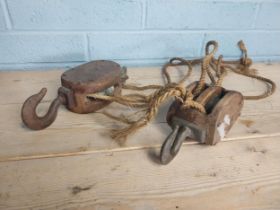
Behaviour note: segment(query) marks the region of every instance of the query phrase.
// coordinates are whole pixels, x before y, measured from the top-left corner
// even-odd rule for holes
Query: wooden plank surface
[[[109,138],[108,130],[114,127],[116,122],[98,113],[83,115],[72,113],[62,107],[59,110],[57,120],[48,128],[41,131],[33,131],[26,128],[22,123],[20,117],[20,111],[23,101],[29,96],[37,92],[43,87],[48,87],[48,93],[45,102],[39,105],[38,113],[41,114],[47,110],[49,103],[56,95],[59,86],[62,70],[53,70],[55,71],[37,72],[0,72],[0,96],[4,99],[0,101],[0,142],[1,146],[0,155],[0,161],[56,156],[61,156],[77,154],[86,154],[108,149],[121,150],[159,146],[163,141],[170,130],[165,121],[165,114],[169,104],[165,104],[160,111],[156,119],[149,125],[145,128],[139,131],[136,135],[130,136],[126,144],[122,147]],[[260,137],[268,135],[273,136],[279,135],[279,129],[280,115],[274,114],[280,112],[279,94],[279,87],[276,92],[272,97],[257,101],[246,101],[242,114],[241,121],[237,122],[232,131],[224,140],[229,140]],[[163,84],[163,79],[160,72],[160,68],[135,68],[133,69],[128,69],[130,79],[127,82],[140,85],[153,84]],[[232,74],[225,79],[225,85],[227,88],[240,90],[245,94],[256,94],[260,93],[264,90],[265,86],[261,83],[251,79]],[[255,67],[260,70],[260,74],[272,79],[276,81],[280,81],[279,64],[269,65],[259,64]],[[106,108],[107,111],[116,114],[116,110],[123,113],[128,113],[127,108],[116,104],[113,104]],[[178,80],[179,76],[184,72],[184,68],[178,71],[171,69],[171,74],[174,81]],[[198,78],[198,70],[194,70],[194,73],[189,81],[192,81]],[[153,133],[152,137],[149,133]],[[248,121],[253,123],[248,124]]]
[[[132,210],[197,209],[206,210],[210,209],[253,210],[280,209],[280,137],[272,138],[252,139],[245,141],[230,141],[221,143],[216,146],[190,145],[184,145],[180,152],[171,164],[164,166],[160,165],[153,161],[154,154],[159,150],[148,149],[113,152],[103,152],[81,156],[6,162],[0,163],[0,209],[10,210],[15,209],[65,209]]]
[[[165,122],[165,114],[169,103],[164,104],[157,118],[150,124],[138,133],[130,137],[126,144],[122,147],[108,137],[108,129],[115,127],[115,122],[98,113],[83,115],[74,114],[61,107],[56,120],[50,128],[40,131],[31,131],[22,125],[20,117],[20,109],[23,102],[27,97],[44,87],[48,88],[49,92],[37,111],[41,114],[48,108],[49,102],[55,97],[62,70],[43,72],[0,72],[0,96],[4,99],[0,101],[0,209],[6,210],[15,209],[86,209],[114,210],[203,209],[248,209],[280,209],[280,98],[279,87],[274,95],[266,99],[257,101],[246,101],[242,115],[229,134],[222,142],[215,146],[197,145],[193,142],[185,142],[179,154],[171,164],[164,166],[157,164],[159,148],[170,129]],[[130,78],[129,82],[140,85],[151,84],[162,84],[162,79],[159,68],[136,68],[128,69]],[[254,94],[261,93],[265,87],[259,82],[230,74],[225,82],[226,87],[239,90],[246,94]],[[260,74],[272,79],[280,85],[280,64],[267,65],[263,64],[256,64]],[[127,109],[113,103],[106,109],[110,112],[117,110],[127,113]],[[172,71],[173,80],[179,79],[183,69],[179,71]],[[189,80],[193,80],[199,76],[195,73]]]

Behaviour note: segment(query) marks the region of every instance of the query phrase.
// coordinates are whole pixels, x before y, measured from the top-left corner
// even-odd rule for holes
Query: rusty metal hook
[[[33,95],[28,98],[24,103],[22,107],[21,113],[22,119],[25,125],[30,128],[34,130],[40,130],[45,128],[49,126],[55,120],[57,115],[57,111],[59,107],[63,102],[63,99],[59,94],[56,99],[54,99],[50,106],[48,111],[45,115],[41,117],[36,114],[36,108],[40,102],[46,94],[47,90],[46,88],[42,88],[39,93]]]

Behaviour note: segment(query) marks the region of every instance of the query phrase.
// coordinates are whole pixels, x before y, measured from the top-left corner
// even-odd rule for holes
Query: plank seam
[[[55,153],[40,155],[20,156],[11,157],[3,158],[0,159],[0,163],[3,162],[8,162],[19,161],[30,160],[39,159],[52,158],[65,157],[78,156],[94,154],[102,153],[115,152],[124,152],[138,150],[152,149],[159,148],[162,146],[160,145],[155,145],[151,146],[143,146],[124,148],[118,148],[109,150],[105,149],[99,150],[77,151],[76,152],[60,153]],[[221,141],[225,143],[227,142],[249,140],[263,138],[267,138],[276,137],[280,136],[280,133],[276,133],[274,134],[255,136],[250,136],[237,139],[235,138],[227,138],[223,140]],[[195,141],[191,141],[187,142],[184,142],[182,146],[198,145],[199,143]]]

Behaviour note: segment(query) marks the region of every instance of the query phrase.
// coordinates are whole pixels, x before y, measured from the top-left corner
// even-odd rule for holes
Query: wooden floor
[[[165,114],[169,103],[164,104],[157,118],[145,128],[129,138],[124,146],[119,145],[108,137],[108,130],[117,123],[99,113],[84,115],[73,114],[61,106],[56,121],[48,128],[41,131],[32,131],[26,128],[21,122],[20,113],[21,106],[24,100],[44,87],[49,89],[43,103],[38,107],[38,113],[43,114],[48,107],[49,103],[56,95],[60,82],[61,70],[39,72],[0,72],[0,79],[0,147],[0,209],[6,210],[15,209],[76,209],[125,210],[200,209],[222,209],[231,210],[236,209],[249,210],[280,209],[280,64],[256,64],[260,74],[272,79],[279,84],[276,93],[272,96],[263,100],[255,101],[246,101],[242,115],[225,139],[216,146],[199,145],[194,142],[185,142],[177,157],[167,166],[158,165],[157,160],[159,149],[170,129],[165,122]],[[261,93],[265,88],[263,84],[253,80],[235,75],[229,74],[225,82],[225,87],[241,91],[245,95]],[[150,84],[162,84],[162,79],[159,68],[132,68],[128,70],[130,78],[128,83],[141,85]],[[105,109],[109,112],[129,112],[123,106],[112,104]],[[182,68],[178,71],[172,71],[172,80],[177,81],[183,72]],[[199,74],[194,74],[189,81],[195,80]]]

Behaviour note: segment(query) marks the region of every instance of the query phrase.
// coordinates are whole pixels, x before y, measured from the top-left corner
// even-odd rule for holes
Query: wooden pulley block
[[[51,104],[49,109],[46,115],[42,117],[37,116],[36,111],[36,107],[46,94],[47,90],[46,88],[42,88],[40,92],[29,97],[23,104],[21,114],[24,124],[28,127],[34,130],[40,130],[49,126],[56,118],[58,107],[63,103],[70,111],[81,114],[94,112],[108,105],[111,102],[87,97],[88,94],[92,94],[94,93],[106,95],[116,96],[121,94],[122,86],[127,78],[126,72],[126,68],[112,61],[99,60],[95,61],[89,62],[66,71],[61,76],[61,86],[58,90],[58,96]]]
[[[204,144],[213,145],[217,144],[222,139],[223,139],[240,115],[243,104],[243,95],[239,92],[225,89],[221,87],[206,85],[204,89],[194,100],[204,106],[206,113],[203,113],[193,108],[182,108],[182,102],[176,99],[171,105],[167,114],[167,121],[172,129],[172,131],[165,141],[161,149],[160,159],[162,164],[168,164],[177,154],[183,142],[187,138],[192,139]],[[197,82],[191,84],[188,88],[192,90],[197,86]]]

